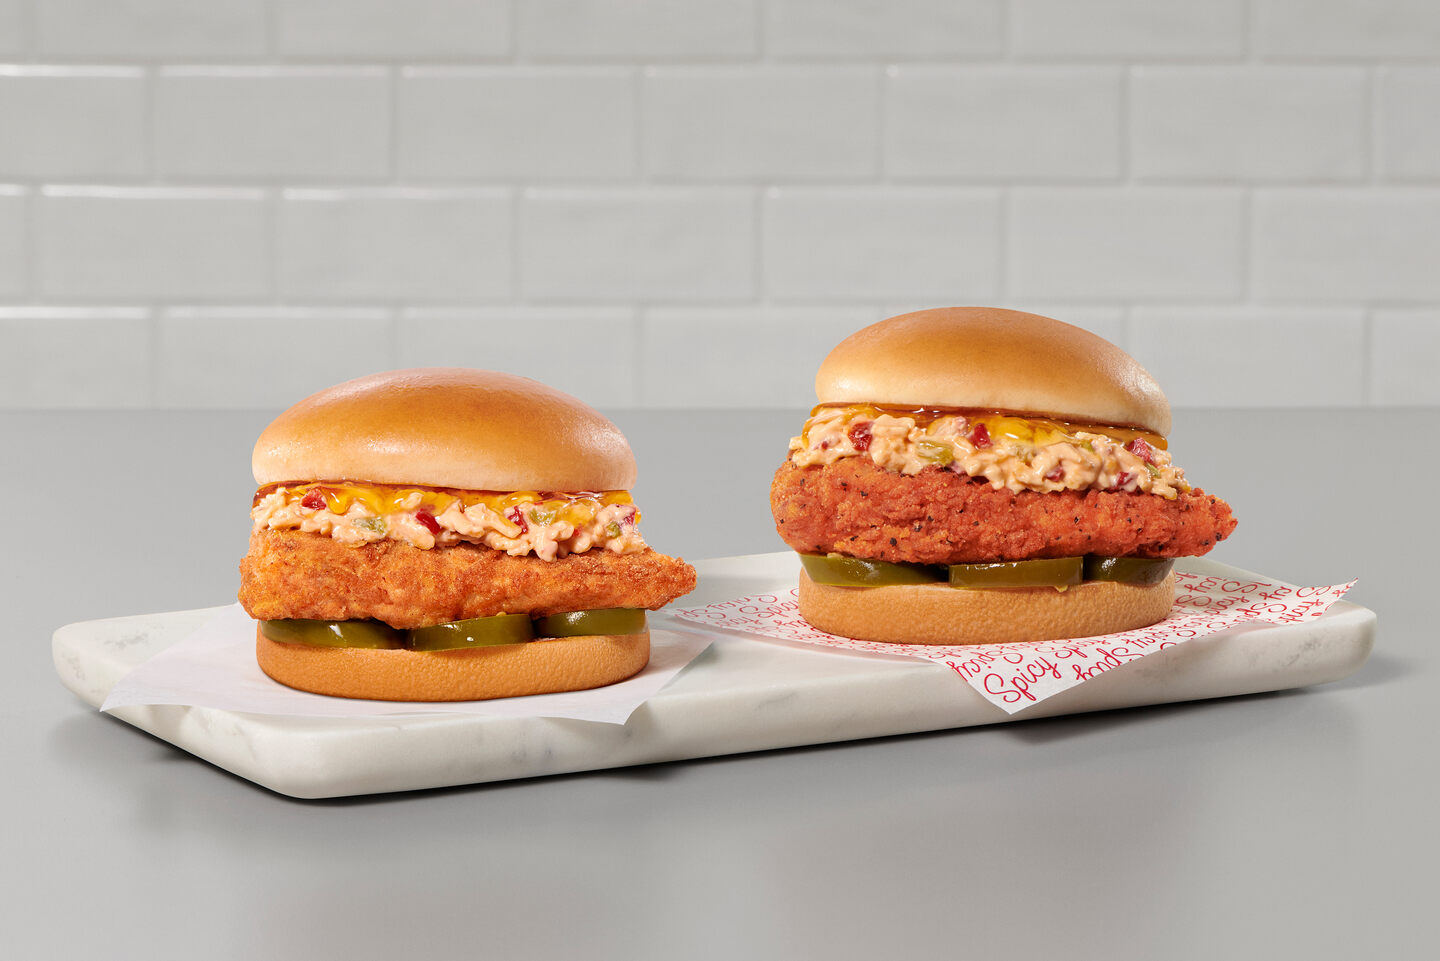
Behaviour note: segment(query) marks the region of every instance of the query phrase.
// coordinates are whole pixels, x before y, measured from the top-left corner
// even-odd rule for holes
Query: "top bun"
[[[1043,414],[1072,422],[1139,427],[1164,436],[1172,427],[1168,401],[1151,375],[1123,350],[1086,330],[1043,316],[1001,308],[957,307],[923,310],[889,318],[854,333],[830,352],[816,375],[816,392],[821,403],[862,403],[1007,411]]]
[[[334,480],[494,491],[594,491],[630,489],[636,479],[636,464],[626,439],[612,422],[576,398],[528,378],[502,373],[461,368],[424,368],[385,372],[342,383],[300,401],[273,421],[260,436],[253,451],[252,466],[257,484],[317,480]]]

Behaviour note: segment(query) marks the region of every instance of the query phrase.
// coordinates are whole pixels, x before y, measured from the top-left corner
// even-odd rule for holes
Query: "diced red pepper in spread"
[[[314,487],[309,490],[300,502],[302,507],[312,510],[318,510],[325,509],[326,503],[322,488],[318,487]]]
[[[856,423],[849,429],[848,436],[857,451],[868,451],[872,438],[871,421],[861,421]]]
[[[1125,448],[1147,464],[1155,464],[1155,453],[1153,447],[1142,438],[1137,437],[1124,444]]]
[[[518,506],[511,506],[504,511],[504,516],[519,527],[522,534],[528,533],[529,525],[524,513]]]
[[[985,424],[981,423],[976,425],[972,431],[970,438],[972,445],[978,449],[984,449],[992,446],[992,442]]]
[[[1063,465],[1057,465],[1044,475],[1044,478],[1049,481],[1056,482],[1063,480],[1065,473],[1065,469]]]
[[[415,516],[416,520],[423,526],[433,535],[438,535],[441,530],[441,526],[433,515],[427,510],[421,509],[416,511]]]

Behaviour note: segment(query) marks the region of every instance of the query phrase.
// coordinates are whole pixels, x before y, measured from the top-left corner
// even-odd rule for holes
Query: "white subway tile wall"
[[[1365,321],[1363,310],[1313,307],[1270,308],[1248,307],[1137,308],[1133,315],[1133,348],[1146,358],[1149,371],[1164,385],[1168,398],[1176,405],[1240,407],[1276,405],[1279,392],[1288,406],[1344,406],[1364,403],[1364,371],[1352,362],[1364,353]]]
[[[1240,57],[1246,49],[1248,0],[1012,0],[1014,51],[1024,59],[1126,60],[1143,62],[1201,60],[1230,60]]]
[[[399,317],[395,338],[397,364],[402,367],[447,366],[463,365],[527,376],[578,395],[597,406],[628,407],[637,406],[640,366],[636,309],[599,304],[578,306],[478,308],[408,308]]]
[[[444,0],[0,0],[0,408],[279,407],[323,385],[391,366],[454,364],[506,369],[548,381],[602,406],[808,407],[815,364],[846,333],[894,312],[949,303],[1003,304],[1062,317],[1118,342],[1153,369],[1177,406],[1440,405],[1440,10],[1427,0]]]
[[[160,177],[177,181],[297,180],[302,181],[377,180],[388,177],[390,165],[390,78],[381,68],[166,67],[156,77],[154,126],[155,168]]]
[[[27,0],[0,0],[0,56],[13,56],[19,54],[26,48],[29,22],[27,4]]]
[[[1433,309],[1379,310],[1374,313],[1369,373],[1372,386],[1372,402],[1384,406],[1440,406],[1440,377],[1436,377],[1436,359],[1440,357],[1440,310]]]
[[[1380,70],[1378,77],[1379,168],[1386,178],[1398,181],[1440,180],[1440,98],[1440,67],[1397,67]]]
[[[1384,304],[1411,301],[1440,301],[1440,190],[1401,188],[1367,190],[1301,189],[1258,190],[1254,197],[1253,290],[1261,302],[1327,303],[1350,301]]]
[[[636,89],[635,73],[625,69],[509,68],[407,68],[399,78],[397,168],[402,181],[437,181],[634,180],[638,172]]]
[[[1262,55],[1299,60],[1410,58],[1433,58],[1440,49],[1440,12],[1432,0],[1255,0],[1255,49]]]
[[[954,188],[933,189],[912,187],[828,188],[771,188],[765,197],[763,238],[764,288],[778,301],[836,302],[897,299],[911,297],[978,303],[996,300],[1000,294],[1000,256],[995,244],[1001,225],[1001,196],[997,190]]]
[[[0,187],[0,297],[15,300],[23,299],[29,290],[26,270],[28,241],[27,220],[28,199],[24,190],[11,187]]]
[[[616,61],[629,63],[654,61],[752,59],[758,50],[757,11],[760,0],[519,0],[516,5],[519,52],[526,58],[545,61]]]
[[[925,60],[999,58],[1005,53],[1004,26],[1005,0],[769,0],[765,4],[765,46],[778,59],[801,60]]]
[[[512,0],[276,0],[272,8],[275,53],[286,60],[317,60],[442,61],[497,60],[508,57],[512,49]]]
[[[51,181],[99,180],[134,181],[146,176],[148,147],[146,142],[147,84],[145,72],[137,68],[123,67],[89,69],[15,66],[0,68],[0,132],[4,145],[0,150],[0,178],[31,179]]]
[[[1028,298],[1140,301],[1233,301],[1242,295],[1244,284],[1244,209],[1240,190],[1210,187],[1190,189],[1139,187],[1101,188],[1083,191],[1046,187],[1016,188],[1010,196],[1009,237],[1010,289],[1015,295]]]
[[[136,408],[149,406],[152,400],[153,364],[152,327],[148,310],[136,308],[79,309],[55,307],[0,307],[0,340],[5,349],[0,352],[0,406],[36,406],[50,408],[123,407]]]
[[[1135,176],[1141,180],[1188,181],[1214,180],[1355,182],[1364,176],[1369,156],[1368,77],[1362,68],[1297,66],[1248,68],[1183,66],[1137,68],[1132,75],[1131,146]]]
[[[36,53],[45,58],[69,60],[92,58],[99,60],[171,58],[189,60],[209,58],[232,60],[243,58],[264,58],[267,53],[267,0],[57,0],[32,0]]]
[[[38,296],[48,302],[161,301],[188,298],[224,300],[261,299],[272,294],[269,279],[270,241],[267,197],[259,190],[163,187],[53,187],[46,187],[34,203],[35,242],[32,251]]]
[[[421,190],[406,188],[355,188],[347,189],[286,189],[280,198],[277,230],[278,254],[278,294],[282,300],[390,303],[508,299],[512,292],[513,199],[503,190]]]
[[[850,333],[883,317],[878,310],[852,307],[821,308],[745,307],[650,308],[643,315],[640,356],[641,399],[652,405],[707,406],[719,392],[743,391],[750,406],[806,408],[814,406],[813,373],[832,347]]]
[[[708,187],[700,189],[655,187],[615,189],[530,189],[521,196],[520,244],[520,289],[525,298],[534,302],[613,302],[630,303],[752,300],[756,297],[756,214],[754,198],[748,191]],[[585,349],[583,345],[557,344],[557,349]]]
[[[1122,172],[1121,112],[1124,75],[1117,68],[1017,66],[991,67],[898,66],[890,69],[886,92],[886,171],[896,179],[943,181],[965,178],[1001,182],[1022,182],[1035,180],[1116,181]]]
[[[158,318],[155,363],[155,402],[164,407],[224,408],[233,406],[235,395],[249,396],[256,405],[285,408],[299,398],[351,377],[357,363],[378,371],[390,365],[393,325],[389,312],[378,308],[245,307],[177,307],[164,310]],[[308,361],[303,365],[274,365],[276,354],[288,349],[304,349]]]
[[[880,72],[872,68],[839,67],[820,72],[808,67],[704,67],[654,68],[645,72],[643,101],[645,172],[658,181],[781,181],[874,180],[880,168]]]

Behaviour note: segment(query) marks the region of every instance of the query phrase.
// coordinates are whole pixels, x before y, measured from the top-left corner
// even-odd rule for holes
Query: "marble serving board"
[[[913,659],[860,654],[726,632],[623,725],[541,717],[499,718],[460,715],[333,718],[270,716],[175,705],[130,706],[112,711],[115,716],[204,760],[279,793],[300,798],[324,798],[451,786],[1015,721],[1033,718],[1303,687],[1343,678],[1361,665],[1373,646],[1375,614],[1343,600],[1313,622],[1258,632],[1232,631],[1153,653],[1009,716],[941,666]],[[122,675],[199,627],[214,610],[197,610],[95,621],[67,626],[54,633],[53,652],[59,678],[78,696],[97,708]],[[799,567],[793,554],[781,553],[701,561],[699,588],[682,603],[697,606],[789,588]],[[1255,574],[1202,559],[1188,559],[1180,567],[1199,573],[1251,579]],[[651,624],[680,632],[698,628],[661,612]]]

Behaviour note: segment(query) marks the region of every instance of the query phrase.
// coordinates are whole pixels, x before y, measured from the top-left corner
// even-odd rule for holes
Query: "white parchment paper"
[[[1320,617],[1356,583],[1318,587],[1298,587],[1266,581],[1176,572],[1176,600],[1167,618],[1147,628],[1080,639],[956,646],[884,643],[834,636],[811,627],[798,613],[798,590],[787,585],[770,594],[754,595],[712,605],[671,611],[675,616],[698,624],[750,634],[860,652],[927,659],[948,667],[992,703],[1012,714],[1069,688],[1156,651],[1244,624],[1259,630],[1271,625],[1300,623]]]
[[[395,715],[467,714],[494,717],[559,717],[622,725],[633,711],[659,691],[710,644],[710,638],[651,628],[652,655],[648,666],[633,678],[593,690],[477,701],[435,703],[378,701],[331,697],[297,691],[273,681],[260,670],[255,660],[255,623],[237,603],[223,609],[189,636],[127,673],[111,691],[101,707],[102,712],[129,705],[178,704],[265,715],[344,717]]]

